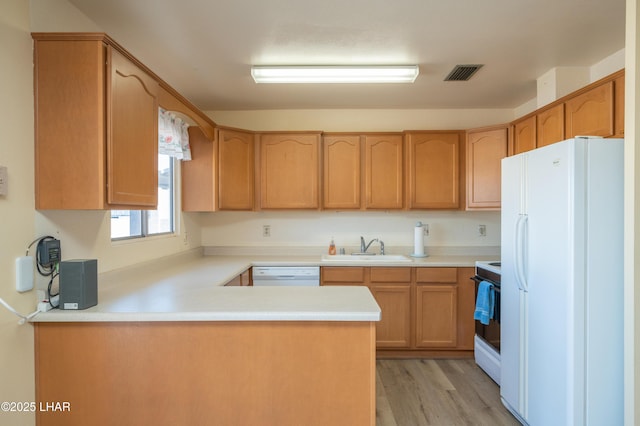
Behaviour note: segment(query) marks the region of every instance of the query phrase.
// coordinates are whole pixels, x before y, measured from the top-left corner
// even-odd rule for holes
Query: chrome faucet
[[[368,248],[369,248],[372,243],[378,241],[378,239],[377,238],[372,240],[367,244],[365,244],[364,236],[363,238],[361,235],[361,240],[360,253],[367,253]]]

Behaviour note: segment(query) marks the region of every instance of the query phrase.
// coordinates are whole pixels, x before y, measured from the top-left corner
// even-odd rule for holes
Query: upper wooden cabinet
[[[193,212],[208,212],[217,210],[218,199],[217,186],[217,158],[218,154],[217,145],[217,140],[209,140],[200,127],[188,127],[189,138],[192,160],[181,163],[181,179],[182,211]]]
[[[152,78],[111,46],[107,46],[108,60],[111,65],[111,79],[107,81],[107,103],[107,111],[112,114],[107,116],[107,166],[108,204],[115,205],[153,207],[157,206],[158,130],[158,98],[159,84]]]
[[[361,205],[361,135],[347,134],[342,135],[334,134],[323,134],[323,209],[359,209]]]
[[[399,134],[366,134],[364,138],[364,147],[365,151],[364,158],[364,179],[365,191],[364,208],[369,209],[401,209],[403,205],[403,136]]]
[[[536,120],[536,139],[537,137],[536,147],[540,147],[555,143],[565,139],[564,104],[561,103],[552,107],[544,109],[537,113]]]
[[[455,209],[459,207],[460,167],[460,132],[408,132],[406,136],[407,152],[407,175],[408,209]]]
[[[513,126],[513,153],[517,154],[531,150],[536,148],[536,116],[532,116],[515,122]]]
[[[577,136],[624,137],[624,90],[625,84],[624,69],[593,83],[554,102],[532,113],[513,122],[513,154],[517,154],[534,148],[538,148]],[[535,128],[530,127],[535,124]]]
[[[255,167],[254,144],[254,133],[220,128],[218,135],[218,201],[220,210],[252,210],[254,205],[254,171]]]
[[[466,166],[467,174],[467,210],[483,209],[488,210],[495,210],[501,208],[501,159],[507,156],[508,142],[508,130],[506,126],[471,130],[467,133],[467,162]]]
[[[220,127],[215,131],[217,135],[212,142],[206,135],[201,127],[190,127],[189,131],[192,160],[182,163],[182,211],[207,212],[222,210],[250,210],[254,209],[255,161],[255,149],[254,136],[252,132]]]
[[[157,203],[158,83],[104,34],[34,33],[35,151],[35,192],[37,209],[66,209],[155,208]]]
[[[312,133],[264,133],[259,135],[260,193],[260,209],[319,209],[320,173],[320,132]]]
[[[596,136],[609,137],[614,135],[614,85],[613,81],[609,81],[570,99],[565,102],[565,118],[566,138],[572,138],[579,135],[588,136]]]
[[[188,123],[190,127],[198,127],[208,141],[213,141],[215,138],[216,124],[209,119],[206,115],[199,110],[169,86],[161,83],[159,95],[159,105],[166,110],[171,112],[178,116]]]

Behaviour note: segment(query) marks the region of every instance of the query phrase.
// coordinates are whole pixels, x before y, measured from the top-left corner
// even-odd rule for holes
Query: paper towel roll
[[[422,223],[418,222],[414,229],[414,249],[413,256],[424,256],[424,229]]]

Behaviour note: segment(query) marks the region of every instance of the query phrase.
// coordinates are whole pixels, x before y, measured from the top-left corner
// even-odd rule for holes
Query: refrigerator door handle
[[[525,214],[520,214],[516,222],[514,260],[516,280],[519,289],[526,292],[528,291],[528,286],[524,272],[525,254],[524,255],[525,245],[526,228],[528,224],[528,216]]]

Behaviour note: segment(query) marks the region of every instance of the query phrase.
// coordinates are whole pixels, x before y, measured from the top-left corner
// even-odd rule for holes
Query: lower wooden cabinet
[[[457,343],[457,288],[455,284],[433,284],[431,285],[418,285],[416,289],[416,347],[421,348],[454,348]]]
[[[369,271],[369,288],[381,309],[382,317],[376,326],[376,348],[409,348],[411,344],[411,287],[413,272],[412,268],[399,268],[371,267]]]
[[[404,285],[375,285],[370,287],[371,292],[381,309],[382,313],[382,318],[376,325],[376,348],[409,348],[411,345],[411,293],[410,284]]]
[[[470,279],[474,274],[474,268],[424,267],[332,267],[322,267],[322,285],[367,285],[381,309],[381,320],[376,325],[376,348],[393,357],[394,352],[399,354],[440,351],[472,351],[475,326],[473,316],[475,304],[475,293],[474,282]]]
[[[251,271],[250,269],[243,272],[225,284],[225,286],[249,286],[253,285],[252,282],[251,275]]]
[[[419,348],[456,348],[457,341],[457,268],[421,268],[416,271],[416,296],[415,300],[416,318],[416,339],[415,346]]]
[[[321,270],[321,279],[322,285],[365,285],[365,269],[369,269],[362,267],[323,267]]]

